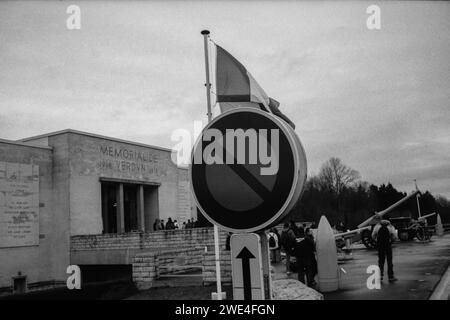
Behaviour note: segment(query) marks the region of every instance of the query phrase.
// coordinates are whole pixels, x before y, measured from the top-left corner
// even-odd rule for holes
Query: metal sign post
[[[234,299],[271,299],[271,279],[268,240],[264,230],[279,223],[288,212],[293,208],[301,194],[306,180],[306,157],[302,146],[296,134],[288,124],[276,116],[255,108],[238,108],[226,112],[213,119],[203,130],[193,148],[189,170],[192,192],[198,208],[209,221],[222,229],[240,234],[231,240]]]
[[[212,294],[213,300],[223,300],[225,297],[225,293],[222,292],[221,287],[221,278],[220,259],[219,236],[219,231],[217,225],[213,223],[214,227],[214,239],[215,247],[214,245],[215,254],[216,272],[216,276],[217,292]],[[204,38],[205,63],[206,75],[206,81],[207,105],[207,109],[208,123],[212,121],[211,102],[211,88],[209,66],[208,38],[210,33],[209,30],[204,30],[200,32]]]
[[[214,225],[216,260],[217,296],[221,294],[221,288],[218,227],[229,232],[237,233],[231,239],[233,285],[234,299],[271,299],[271,278],[268,240],[265,230],[278,224],[295,205],[303,190],[306,180],[306,155],[298,137],[290,125],[279,117],[257,108],[243,107],[230,110],[211,120],[211,111],[208,48],[207,42],[209,31],[204,30],[206,74],[206,81],[208,108],[208,123],[198,138],[193,148],[189,170],[192,194],[201,213]]]

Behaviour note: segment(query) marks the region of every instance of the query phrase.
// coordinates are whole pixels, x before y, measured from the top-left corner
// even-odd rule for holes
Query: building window
[[[159,218],[158,188],[159,184],[137,183],[130,181],[117,181],[110,179],[105,179],[101,178],[101,190],[103,233],[119,233],[137,231],[148,231],[152,230],[152,226],[155,219]]]

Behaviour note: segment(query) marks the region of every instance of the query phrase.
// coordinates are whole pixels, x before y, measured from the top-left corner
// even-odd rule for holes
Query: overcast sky
[[[282,111],[296,123],[296,131],[305,147],[310,175],[317,173],[322,163],[333,155],[360,172],[363,179],[375,184],[391,182],[400,190],[410,192],[414,187],[413,179],[417,179],[419,188],[450,197],[450,3],[432,2],[278,2],[143,2],[101,1],[0,2],[0,138],[13,140],[69,128],[170,148],[176,144],[170,140],[171,133],[178,128],[193,129],[193,120],[206,120],[203,39],[199,32],[206,27],[210,30],[212,39],[226,49],[245,65],[268,95],[280,101]],[[366,26],[366,9],[372,3],[381,7],[381,30],[368,30]],[[81,7],[81,30],[66,29],[67,8],[72,3]]]

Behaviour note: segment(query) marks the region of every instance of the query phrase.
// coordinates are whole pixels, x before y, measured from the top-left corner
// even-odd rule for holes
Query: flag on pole
[[[243,65],[222,47],[216,45],[216,93],[218,102],[222,113],[234,108],[245,107],[252,107],[259,108],[280,117],[294,128],[295,126],[290,119],[279,110],[279,102],[269,97]]]

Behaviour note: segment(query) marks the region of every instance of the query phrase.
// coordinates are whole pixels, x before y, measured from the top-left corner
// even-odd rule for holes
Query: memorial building
[[[187,169],[178,167],[171,159],[172,150],[68,129],[61,131],[15,141],[0,140],[0,293],[19,293],[65,283],[67,266],[74,263],[71,257],[71,239],[81,236],[94,236],[110,234],[133,234],[151,232],[156,219],[177,220],[180,226],[189,219],[197,219],[197,212],[190,192]]]

